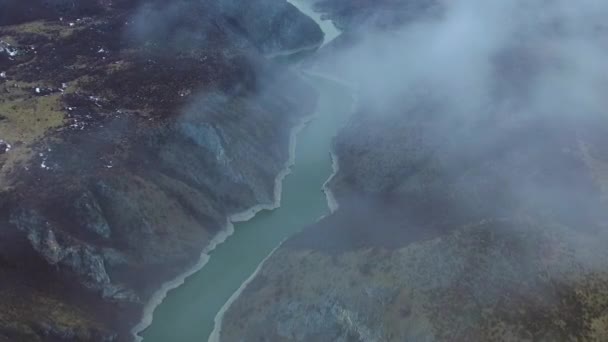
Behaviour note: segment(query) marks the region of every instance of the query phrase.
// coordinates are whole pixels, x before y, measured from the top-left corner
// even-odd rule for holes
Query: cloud
[[[413,180],[422,179],[416,168],[433,173],[441,193],[432,195],[449,199],[455,207],[491,215],[516,215],[524,212],[552,218],[580,230],[607,222],[606,205],[598,194],[599,174],[595,171],[602,162],[601,127],[608,127],[608,72],[608,25],[604,22],[608,11],[608,2],[589,0],[574,3],[566,0],[443,0],[433,10],[402,16],[409,19],[396,29],[377,28],[377,22],[359,24],[358,34],[362,37],[351,46],[322,56],[316,67],[358,84],[360,109],[349,131],[341,132],[341,145],[353,149],[351,155],[362,155],[345,168],[359,168],[365,172],[353,171],[354,184],[365,184],[365,189],[402,191]],[[411,167],[414,151],[424,150],[433,163],[414,166],[414,175],[401,169]],[[582,146],[593,146],[592,158],[585,158]]]
[[[441,2],[439,16],[423,12],[396,31],[368,30],[360,43],[330,58],[343,76],[356,81],[362,88],[362,96],[388,107],[403,102],[404,96],[419,99],[422,93],[441,98],[451,109],[451,113],[471,113],[490,104],[527,101],[525,107],[536,112],[575,110],[589,112],[602,110],[606,104],[601,95],[606,89],[606,78],[603,71],[608,66],[605,21],[608,5],[600,1],[590,0],[574,3],[563,0],[505,1],[458,0]]]

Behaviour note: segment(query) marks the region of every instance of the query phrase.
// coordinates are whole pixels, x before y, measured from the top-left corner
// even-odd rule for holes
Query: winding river
[[[218,329],[214,331],[216,316],[220,321],[223,311],[238,294],[241,287],[256,271],[258,267],[284,240],[329,212],[328,199],[322,190],[324,184],[334,171],[330,154],[332,140],[353,109],[352,91],[348,87],[324,77],[303,74],[321,93],[316,111],[307,125],[296,134],[297,143],[293,151],[295,163],[283,181],[280,207],[271,211],[261,211],[248,221],[234,224],[234,233],[212,251],[209,260],[202,269],[185,280],[184,284],[171,291],[154,312],[152,324],[142,333],[144,342],[198,342],[208,340],[213,331],[216,338]],[[330,21],[322,21],[319,15],[312,10],[310,3],[304,0],[289,1],[316,21],[325,33],[325,43],[340,34]]]

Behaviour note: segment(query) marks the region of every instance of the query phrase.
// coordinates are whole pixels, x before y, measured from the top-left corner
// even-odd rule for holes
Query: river
[[[322,189],[323,185],[332,174],[333,170],[330,154],[332,139],[353,110],[352,90],[337,82],[318,76],[304,75],[320,93],[319,102],[311,120],[296,136],[295,163],[283,181],[280,207],[271,211],[261,211],[248,221],[234,224],[234,233],[212,251],[208,262],[201,270],[185,280],[184,284],[171,291],[154,312],[152,324],[142,333],[144,342],[198,342],[207,340],[214,329],[214,321],[219,312],[242,285],[256,270],[265,258],[286,239],[329,212],[327,198]],[[293,4],[320,24],[326,35],[325,43],[337,36],[337,31],[331,22],[321,20],[304,1],[292,0]]]
[[[288,0],[289,4],[290,3],[300,10],[304,14],[308,16],[314,20],[320,27],[324,34],[324,41],[322,45],[327,44],[336,38],[341,34],[341,31],[335,26],[331,20],[322,20],[322,14],[318,12],[315,12],[313,8],[314,0]]]

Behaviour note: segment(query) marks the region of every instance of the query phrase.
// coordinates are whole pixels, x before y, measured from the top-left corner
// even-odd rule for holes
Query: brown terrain
[[[313,110],[317,94],[284,66],[263,57],[268,54],[321,43],[322,33],[314,23],[285,2],[268,0],[244,1],[85,1],[25,1],[0,0],[0,304],[0,341],[131,341],[130,329],[141,319],[141,310],[155,290],[196,263],[204,247],[224,226],[229,215],[257,204],[274,203],[274,179],[287,163],[289,130]]]
[[[403,101],[388,108],[361,93],[359,110],[335,139],[335,152],[341,168],[329,185],[341,207],[336,212],[286,241],[265,263],[223,317],[221,340],[225,341],[608,341],[608,187],[608,119],[604,112],[588,113],[583,110],[543,113],[517,110],[538,70],[546,63],[530,45],[509,50],[492,64],[497,80],[493,94],[497,103],[504,99],[516,100],[506,106],[482,107],[476,112],[456,113],[431,91],[422,93],[413,102],[404,94],[398,94]],[[427,10],[422,1],[354,1],[326,0],[318,6],[348,31],[333,44],[355,44],[365,23],[377,28],[379,23],[398,23],[417,13],[436,14]],[[384,6],[395,6],[395,11],[385,18]],[[390,30],[393,24],[378,26]],[[320,52],[326,60],[332,54]]]

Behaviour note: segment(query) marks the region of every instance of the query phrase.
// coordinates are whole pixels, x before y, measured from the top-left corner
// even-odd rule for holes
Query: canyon
[[[602,341],[608,339],[608,175],[606,77],[605,5],[588,0],[574,6],[569,1],[393,0],[234,0],[216,1],[98,0],[89,2],[4,0],[0,18],[0,341],[289,341]]]

